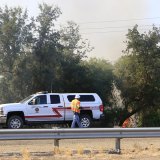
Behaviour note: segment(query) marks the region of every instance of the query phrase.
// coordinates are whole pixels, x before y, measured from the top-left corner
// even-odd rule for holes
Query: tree
[[[160,100],[159,96],[160,86],[160,49],[158,45],[160,41],[160,33],[157,28],[153,26],[153,29],[147,33],[139,33],[137,27],[136,25],[133,29],[130,29],[127,35],[127,42],[126,40],[127,47],[125,52],[126,56],[122,57],[115,65],[115,68],[114,72],[117,78],[116,84],[122,93],[122,97],[124,101],[125,110],[129,110],[128,114],[121,119],[121,124],[128,117],[137,112],[144,111],[157,108],[160,106]]]
[[[21,8],[17,7],[18,8],[11,8],[9,9],[6,5],[4,9],[0,8],[0,73],[2,77],[0,83],[0,93],[2,102],[9,101],[13,101],[14,97],[13,94],[17,95],[16,93],[18,84],[13,84],[13,81],[17,78],[15,72],[18,67],[17,63],[20,63],[27,54],[26,49],[29,50],[30,47],[32,42],[32,29],[31,31],[32,26],[32,22],[28,23],[27,20],[28,18],[27,11],[23,12]]]
[[[60,31],[60,44],[63,46],[60,51],[62,54],[62,56],[60,62],[61,64],[59,73],[61,74],[59,80],[60,84],[58,84],[62,87],[60,87],[63,92],[83,92],[87,90],[87,89],[84,84],[85,84],[87,80],[86,78],[87,70],[85,66],[83,66],[83,61],[86,56],[86,53],[92,50],[87,40],[84,40],[81,36],[79,32],[79,26],[73,22],[71,21],[69,21],[66,26],[62,27]]]
[[[54,86],[54,91],[56,88],[56,79],[57,69],[59,62],[59,53],[57,48],[60,46],[58,42],[60,38],[59,33],[59,32],[55,30],[54,25],[55,27],[55,22],[60,15],[61,13],[60,9],[57,7],[50,6],[44,3],[43,5],[39,5],[40,13],[37,17],[36,20],[35,33],[35,37],[33,49],[33,68],[32,72],[33,80],[33,86],[32,92],[34,92],[42,90],[48,90],[48,92],[51,88],[53,84]]]

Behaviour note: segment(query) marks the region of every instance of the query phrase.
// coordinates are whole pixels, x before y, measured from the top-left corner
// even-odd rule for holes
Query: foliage
[[[88,43],[81,38],[78,25],[73,22],[69,21],[66,26],[62,27],[60,31],[60,43],[63,47],[60,49],[61,55],[60,61],[59,76],[59,88],[61,91],[62,92],[83,92],[85,88],[84,88],[83,84],[85,83],[86,79],[86,68],[81,64],[82,60],[86,55],[86,52],[91,49],[90,48],[88,45]]]
[[[160,125],[160,110],[159,108],[155,110],[154,109],[150,109],[145,111],[140,114],[140,118],[139,125],[141,127],[154,127],[152,126],[157,127],[159,127]]]
[[[88,70],[87,74],[88,80],[89,83],[84,83],[89,92],[95,92],[99,94],[103,101],[106,105],[109,104],[109,98],[111,94],[113,80],[113,76],[112,72],[113,68],[112,64],[107,61],[103,59],[91,58],[90,60],[85,62],[85,66],[86,66]]]
[[[121,96],[122,96],[125,107],[128,111],[128,116],[123,118],[121,121],[121,123],[128,117],[137,112],[150,109],[150,108],[155,109],[159,106],[160,98],[159,100],[160,82],[160,73],[159,75],[160,69],[160,49],[158,45],[160,41],[159,31],[157,28],[153,27],[152,31],[147,32],[149,33],[144,33],[142,34],[138,32],[137,27],[136,25],[131,31],[130,29],[127,35],[127,42],[126,40],[127,47],[125,52],[126,56],[121,57],[119,61],[115,64],[115,68],[114,73],[116,77],[116,83],[117,87],[121,90]]]
[[[34,31],[35,35],[34,42],[32,53],[33,58],[32,67],[32,75],[33,81],[32,88],[32,92],[34,92],[42,90],[50,90],[53,84],[55,84],[57,79],[56,80],[57,69],[58,67],[60,54],[57,47],[61,47],[59,43],[58,42],[60,38],[59,33],[59,32],[54,29],[55,23],[55,22],[60,15],[61,13],[59,9],[60,8],[49,6],[46,4],[42,4],[44,5],[39,5],[40,13],[37,17],[36,19],[36,23]]]
[[[23,82],[19,84],[20,83],[14,83],[14,82],[17,77],[15,76],[20,76],[18,71],[18,75],[16,72],[19,68],[18,64],[24,63],[23,62],[23,60],[29,52],[32,40],[32,32],[31,28],[33,24],[32,25],[32,21],[29,23],[27,23],[28,18],[27,13],[26,11],[23,12],[21,8],[13,8],[9,9],[6,5],[4,9],[0,8],[0,75],[1,73],[0,90],[1,100],[2,102],[9,101],[13,101],[14,97],[13,98],[13,94],[19,96],[18,92],[24,91],[21,90],[21,85]],[[16,87],[19,86],[19,90],[17,93]],[[26,67],[25,63],[23,65]]]
[[[112,127],[121,125],[118,123],[121,121],[122,117],[125,117],[128,113],[128,111],[122,108],[115,108],[107,107],[105,110],[104,115],[105,113],[105,120],[103,122],[102,126],[105,127]]]

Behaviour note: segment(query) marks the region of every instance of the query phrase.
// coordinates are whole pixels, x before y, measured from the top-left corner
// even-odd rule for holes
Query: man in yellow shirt
[[[72,100],[71,105],[71,109],[73,112],[73,119],[72,123],[71,128],[75,128],[76,127],[76,123],[77,123],[79,128],[81,128],[80,117],[80,100],[79,102],[80,96],[78,95],[76,95],[74,100]]]

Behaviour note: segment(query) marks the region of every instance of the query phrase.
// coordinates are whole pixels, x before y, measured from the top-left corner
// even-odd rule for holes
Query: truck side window
[[[47,104],[47,99],[46,95],[40,95],[31,100],[32,101],[28,103],[31,105],[44,104]]]
[[[59,95],[50,95],[51,103],[52,104],[59,104],[60,103],[60,99]]]
[[[75,97],[75,95],[68,95],[67,97],[70,103]]]
[[[81,95],[80,97],[80,101],[83,102],[94,102],[95,100],[94,96],[92,95]]]
[[[95,100],[94,96],[92,95],[80,95],[80,101],[83,102],[94,102]],[[75,95],[68,95],[67,97],[70,103],[73,99],[74,99]]]
[[[46,95],[41,95],[39,96],[38,97],[38,103],[36,104],[47,104],[47,100]]]

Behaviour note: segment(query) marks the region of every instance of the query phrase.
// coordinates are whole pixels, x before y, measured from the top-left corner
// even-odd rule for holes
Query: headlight
[[[3,109],[3,107],[0,107],[0,115],[3,115],[4,114]]]

